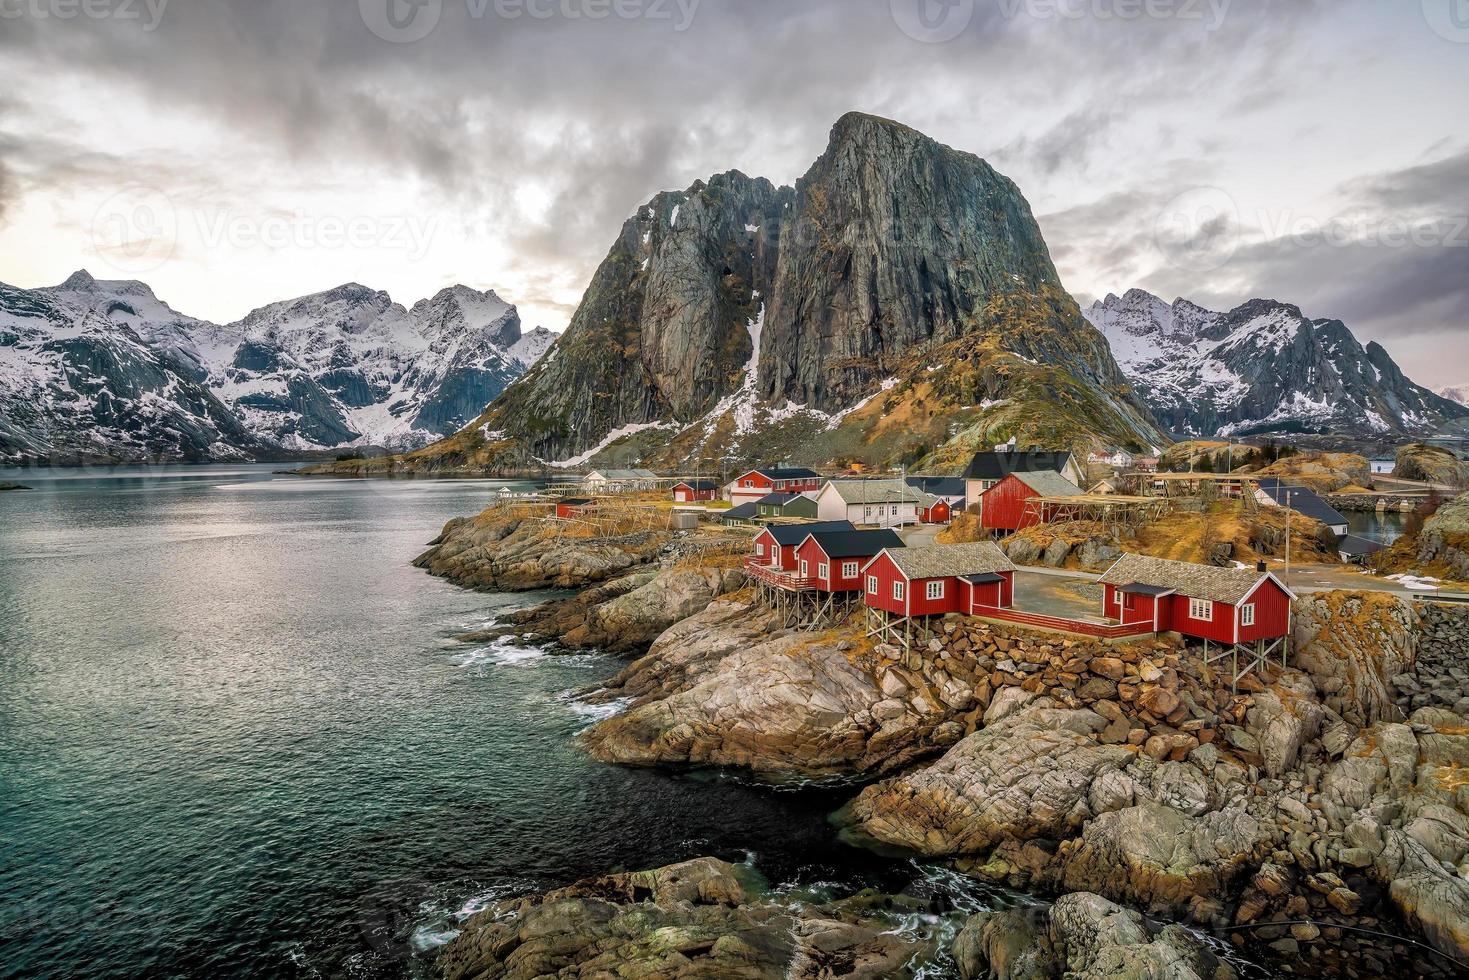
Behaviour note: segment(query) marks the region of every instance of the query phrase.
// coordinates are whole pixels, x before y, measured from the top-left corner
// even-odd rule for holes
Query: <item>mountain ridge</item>
[[[15,462],[277,459],[352,446],[413,447],[454,431],[538,358],[554,336],[542,327],[522,335],[516,308],[493,293],[455,284],[405,310],[384,293],[354,282],[260,307],[231,324],[216,324],[177,312],[137,280],[100,280],[80,269],[56,286],[28,289],[0,284],[0,458]]]
[[[1270,433],[1328,434],[1369,438],[1430,434],[1448,421],[1469,415],[1469,410],[1409,380],[1380,343],[1361,344],[1340,319],[1307,317],[1298,306],[1272,299],[1251,299],[1228,311],[1212,311],[1181,297],[1170,304],[1146,290],[1136,288],[1095,301],[1086,311],[1087,319],[1107,340],[1118,363],[1160,421],[1180,436],[1245,436]]]

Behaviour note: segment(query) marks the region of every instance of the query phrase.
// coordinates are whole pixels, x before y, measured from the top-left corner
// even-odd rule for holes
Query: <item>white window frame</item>
[[[1254,603],[1250,603],[1240,607],[1240,620],[1241,626],[1254,626],[1256,622],[1256,607]]]
[[[1122,591],[1120,589],[1114,590],[1113,597],[1113,603],[1115,607],[1122,608]]]
[[[905,582],[901,580],[895,580],[892,589],[892,596],[895,601],[904,601],[905,597]]]
[[[867,576],[867,593],[873,595],[877,595],[879,590],[879,579],[875,576]]]
[[[1214,602],[1206,599],[1189,598],[1189,617],[1195,621],[1212,622],[1214,618]]]
[[[931,601],[944,599],[945,595],[945,588],[946,584],[944,580],[932,580],[926,583],[926,599]]]
[[[842,564],[842,578],[854,578],[858,576],[859,572],[859,562],[853,561],[849,561]]]
[[[807,559],[802,558],[800,561],[800,573],[803,578],[809,577],[809,567]]]
[[[818,563],[818,578],[822,580],[829,580],[829,567],[827,563]]]
[[[765,554],[765,547],[764,543],[756,542],[755,549],[757,557],[763,557]]]

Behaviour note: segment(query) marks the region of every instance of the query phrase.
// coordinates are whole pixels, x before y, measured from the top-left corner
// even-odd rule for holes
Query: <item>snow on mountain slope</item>
[[[555,335],[541,328],[523,336],[516,308],[493,294],[455,285],[407,310],[383,293],[353,284],[260,308],[234,324],[219,325],[178,314],[137,281],[100,281],[81,271],[57,287],[29,290],[0,286],[0,447],[0,458],[238,458],[346,446],[416,447],[460,428],[543,353]]]
[[[1297,307],[1270,300],[1252,300],[1226,313],[1210,311],[1181,298],[1170,304],[1141,289],[1131,289],[1121,297],[1111,294],[1085,311],[1086,318],[1106,337],[1122,370],[1160,420],[1180,435],[1246,435],[1264,432],[1327,432],[1340,435],[1418,434],[1432,431],[1448,420],[1469,414],[1469,410],[1407,380],[1384,349],[1372,342],[1364,348],[1339,320],[1306,318]]]

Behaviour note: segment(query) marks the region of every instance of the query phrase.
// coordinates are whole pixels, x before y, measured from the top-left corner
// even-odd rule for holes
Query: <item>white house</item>
[[[1107,453],[1092,452],[1088,457],[1088,464],[1106,466],[1122,470],[1132,469],[1136,457],[1124,450],[1118,449]]]
[[[921,513],[941,501],[933,495],[912,487],[900,479],[829,480],[817,495],[817,520],[847,520],[856,525],[892,527],[921,523]]]

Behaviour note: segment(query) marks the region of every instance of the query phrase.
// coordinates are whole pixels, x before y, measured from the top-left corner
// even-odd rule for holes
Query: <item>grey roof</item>
[[[1361,536],[1348,534],[1344,536],[1338,541],[1337,547],[1340,553],[1356,556],[1364,556],[1376,553],[1386,548],[1385,544]]]
[[[754,502],[758,505],[771,506],[782,506],[801,496],[800,494],[784,492],[767,494]]]
[[[886,553],[894,563],[910,580],[979,574],[1015,570],[1015,567],[995,542],[985,542],[938,545],[890,550]]]
[[[1340,525],[1349,523],[1347,518],[1332,507],[1311,489],[1298,485],[1286,484],[1276,478],[1260,479],[1257,486],[1277,504],[1283,506],[1328,525]]]
[[[1157,596],[1169,593],[1175,590],[1170,586],[1149,585],[1136,582],[1119,587],[1121,592],[1149,596]]]
[[[893,530],[883,529],[879,530],[837,531],[818,531],[810,534],[828,557],[835,559],[874,556],[886,548],[903,548],[904,542]]]
[[[902,479],[853,479],[849,480],[832,480],[828,483],[847,504],[884,504],[908,502],[921,507],[929,507],[939,502],[939,498],[907,484]]]
[[[722,519],[727,520],[737,520],[752,519],[757,516],[757,506],[753,503],[746,503],[731,508],[723,512]]]
[[[911,486],[932,494],[942,497],[963,497],[967,492],[964,477],[920,476],[908,476],[907,483]]]
[[[558,502],[560,506],[584,506],[595,503],[595,500],[587,498],[564,498]]]
[[[1172,590],[1186,597],[1236,604],[1250,593],[1267,573],[1251,568],[1223,568],[1126,553],[1097,580],[1103,584],[1122,587],[1151,586]]]
[[[714,490],[718,488],[716,481],[707,479],[698,479],[681,481],[674,487],[683,486],[687,486],[694,490],[703,491]]]
[[[983,452],[975,454],[964,474],[965,479],[999,480],[1012,473],[1046,471],[1060,473],[1073,456],[1070,452],[1031,451],[1027,452]]]
[[[1083,495],[1083,490],[1055,471],[1044,470],[1031,472],[1012,474],[1042,497],[1062,497]]]
[[[960,579],[971,584],[985,584],[1004,581],[1003,576],[996,573],[979,573],[959,576]]]
[[[809,522],[793,524],[773,525],[765,528],[780,546],[790,546],[800,544],[810,534],[823,531],[855,531],[855,527],[848,521]]]

